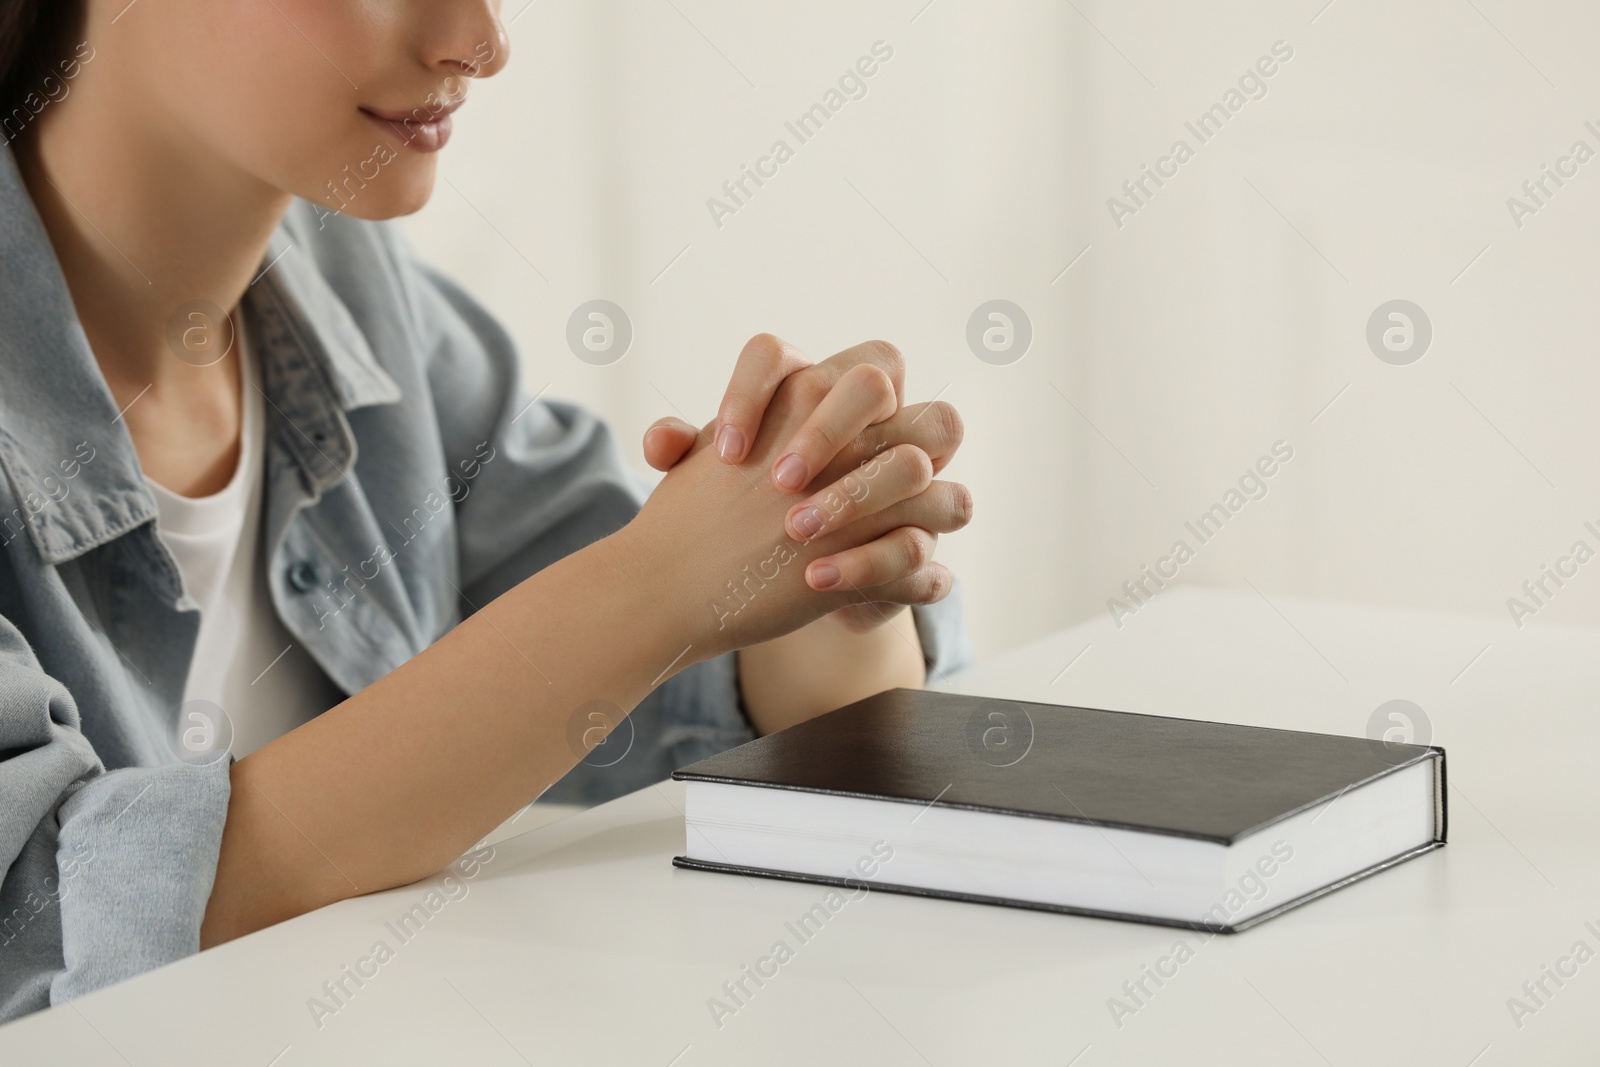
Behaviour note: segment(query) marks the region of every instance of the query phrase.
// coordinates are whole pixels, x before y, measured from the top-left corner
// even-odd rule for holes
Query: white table
[[[1587,962],[1517,1028],[1506,1003],[1581,940],[1600,952],[1600,875],[1597,816],[1600,797],[1600,629],[1513,627],[1506,618],[1433,615],[1204,589],[1170,589],[1118,631],[1106,618],[1075,627],[951,679],[957,691],[1361,735],[1373,709],[1392,697],[1416,701],[1449,753],[1450,845],[1236,936],[1210,939],[1119,1029],[1107,1003],[1185,934],[1174,929],[875,893],[847,905],[718,1028],[706,1003],[787,933],[784,925],[820,901],[823,887],[677,870],[668,861],[683,848],[680,787],[668,783],[502,841],[479,874],[401,945],[387,926],[443,880],[340,903],[0,1030],[3,1064],[569,1064],[1050,1064],[1474,1065],[1600,1063],[1600,957]],[[307,1002],[382,939],[397,949],[319,1030]]]

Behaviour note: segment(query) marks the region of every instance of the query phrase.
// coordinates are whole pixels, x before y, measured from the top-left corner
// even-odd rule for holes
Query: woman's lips
[[[424,153],[437,152],[448,142],[453,126],[452,114],[465,100],[459,99],[441,108],[420,107],[410,111],[391,111],[362,107],[361,112],[371,121],[400,141],[402,145]]]

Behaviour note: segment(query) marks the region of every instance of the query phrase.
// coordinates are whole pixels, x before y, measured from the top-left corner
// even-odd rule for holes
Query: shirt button
[[[288,582],[295,591],[303,593],[308,591],[319,584],[319,577],[316,566],[311,561],[301,560],[290,565],[287,575]]]

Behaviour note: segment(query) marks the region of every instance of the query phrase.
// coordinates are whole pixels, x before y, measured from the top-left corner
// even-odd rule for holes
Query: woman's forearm
[[[895,530],[918,529],[935,535],[964,526],[970,508],[954,483],[926,483],[927,456],[903,441],[889,446],[923,462],[885,468],[917,477],[880,481],[870,509],[798,545],[781,533],[795,497],[720,460],[708,443],[697,441],[663,478],[627,527],[541,570],[457,626],[430,647],[348,700],[236,763],[216,876],[201,932],[202,946],[216,944],[343,898],[401,885],[437,871],[563,776],[593,746],[595,715],[613,725],[672,673],[736,648],[760,647],[744,655],[744,692],[764,733],[889,687],[923,683],[922,651],[908,610],[867,634],[850,632],[824,615],[863,606],[845,591],[812,589],[802,577],[808,564],[826,557],[846,559]],[[779,387],[745,467],[765,471],[829,392],[796,374]],[[877,561],[880,581],[900,604],[929,602],[948,586],[948,576],[929,566],[910,572],[903,544]],[[714,611],[734,575],[758,573],[775,563],[794,563],[763,584],[764,594],[732,613]]]
[[[901,609],[892,619],[868,633],[854,633],[825,617],[789,635],[739,651],[740,688],[750,720],[760,734],[770,733],[889,688],[899,687],[920,688],[925,682],[925,661],[910,609]]]
[[[672,671],[700,657],[684,654],[686,622],[664,608],[684,601],[639,563],[639,553],[617,543],[619,533],[545,568],[459,625],[428,649],[331,710],[236,763],[216,879],[202,930],[202,946],[219,943],[345,897],[406,884],[440,869],[568,771],[585,753],[579,745],[591,710],[601,709],[613,726]]]

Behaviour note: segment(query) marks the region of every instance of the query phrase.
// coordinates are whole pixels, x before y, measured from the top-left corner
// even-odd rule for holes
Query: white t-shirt
[[[342,700],[342,696],[316,663],[285,629],[272,605],[259,546],[265,478],[265,412],[255,359],[242,328],[235,332],[243,386],[240,465],[222,490],[205,497],[184,497],[146,479],[158,507],[157,532],[177,561],[186,594],[198,604],[201,619],[198,638],[184,692],[184,700],[205,699],[222,708],[233,728],[232,755],[241,757],[273,740]]]

